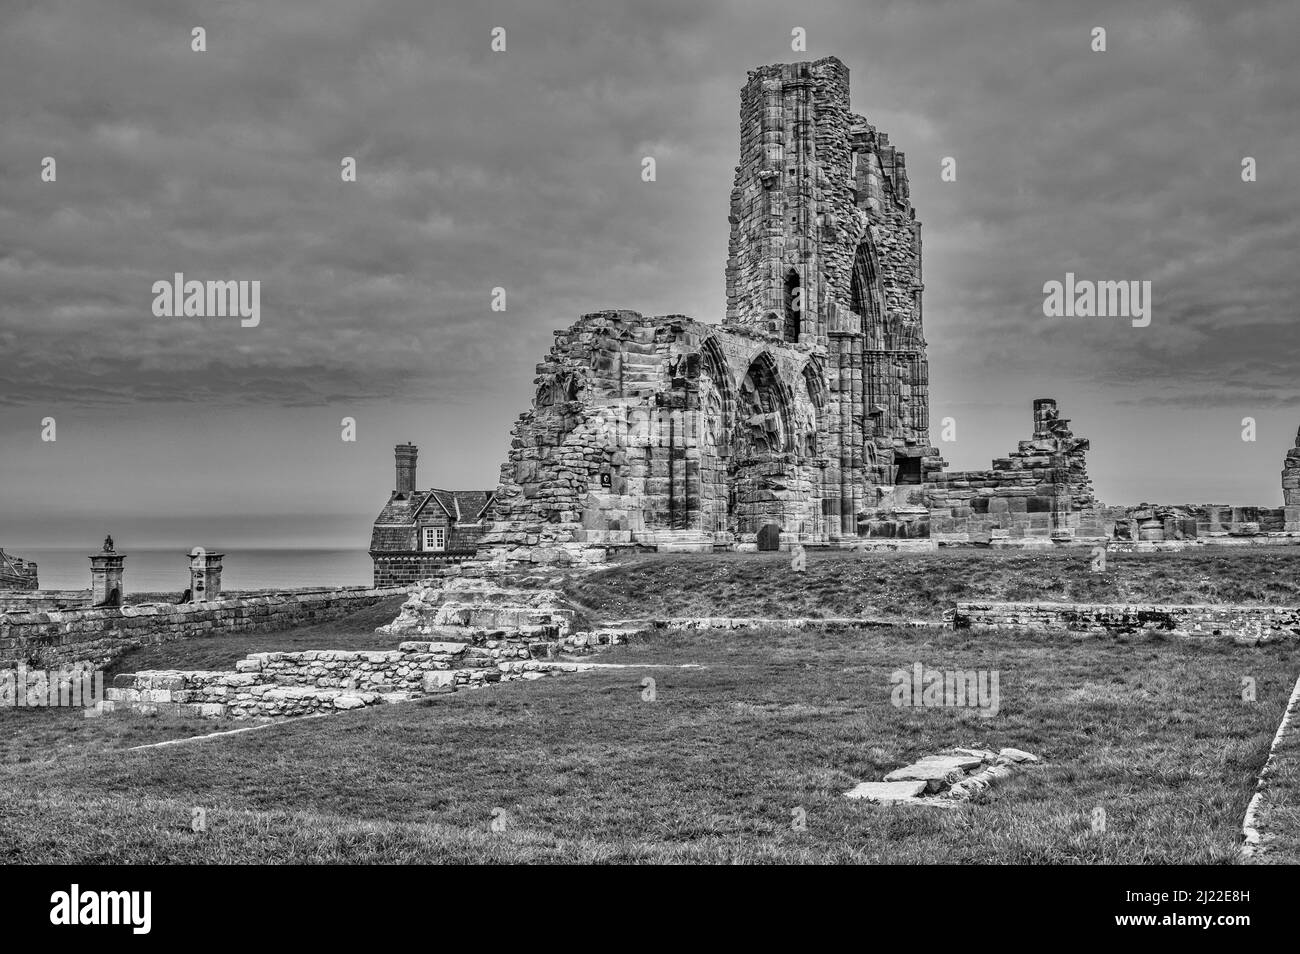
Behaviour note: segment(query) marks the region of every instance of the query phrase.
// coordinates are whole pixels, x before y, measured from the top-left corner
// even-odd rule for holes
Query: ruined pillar
[[[1054,437],[1053,423],[1057,421],[1059,414],[1056,399],[1044,398],[1033,400],[1034,431],[1033,440],[1046,440]]]
[[[864,472],[865,460],[864,435],[865,403],[863,366],[864,362],[864,341],[862,335],[854,335],[851,340],[850,371],[852,378],[850,430],[848,436],[851,447],[851,467],[849,477],[849,484],[852,497],[845,531],[852,536],[857,536],[857,516],[864,508]]]
[[[853,474],[852,435],[853,408],[852,341],[850,335],[836,335],[837,383],[840,415],[839,442],[839,500],[837,509],[840,517],[839,526],[841,536],[851,536],[854,530],[852,478]]]

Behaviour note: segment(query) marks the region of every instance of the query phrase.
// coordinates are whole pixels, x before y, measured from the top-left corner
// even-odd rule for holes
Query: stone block
[[[846,797],[882,803],[916,801],[928,784],[921,780],[902,781],[862,782],[846,793]]]
[[[440,693],[453,691],[457,677],[456,672],[451,670],[424,673],[422,681],[423,691],[427,693]]]

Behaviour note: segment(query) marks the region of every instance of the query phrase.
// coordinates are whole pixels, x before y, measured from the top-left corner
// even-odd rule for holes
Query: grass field
[[[1266,848],[1257,856],[1261,862],[1283,864],[1300,864],[1300,724],[1293,713],[1292,724],[1274,752],[1259,822]]]
[[[235,663],[250,653],[268,651],[294,651],[325,648],[366,650],[395,648],[401,638],[376,635],[374,629],[393,620],[406,597],[396,595],[340,619],[277,632],[224,635],[173,641],[131,650],[119,657],[105,672],[105,684],[110,686],[113,675],[151,669],[234,670]],[[82,752],[125,748],[223,729],[224,724],[197,723],[187,718],[117,716],[86,720],[81,711],[64,709],[0,708],[0,764],[16,764]]]
[[[123,731],[167,733],[179,727],[132,717],[79,721],[70,743],[61,749],[32,731],[8,732],[0,779],[0,861],[101,862],[699,861],[704,862],[1229,862],[1236,858],[1241,818],[1300,664],[1294,645],[1253,649],[1180,640],[1119,640],[889,628],[851,631],[661,633],[602,654],[600,661],[704,668],[611,669],[278,725],[266,730],[175,747],[123,753]],[[842,792],[921,755],[960,744],[1028,749],[1046,760],[959,809],[876,807],[842,798]],[[890,673],[919,661],[929,668],[998,670],[1002,711],[993,719],[953,708],[896,708],[889,703]],[[1258,702],[1248,705],[1239,698],[1242,675],[1258,679]],[[640,682],[648,674],[657,680],[657,701],[642,701]],[[195,808],[206,810],[206,832],[190,829]],[[794,808],[807,812],[807,831],[791,829]],[[1097,807],[1106,812],[1106,833],[1091,830]],[[56,711],[4,715],[41,719],[67,718]]]
[[[959,600],[1118,602],[1300,604],[1300,552],[1295,548],[1202,548],[1173,553],[1110,553],[1105,572],[1093,573],[1089,550],[1043,552],[942,550],[925,553],[808,553],[806,572],[791,572],[789,554],[649,555],[626,560],[592,575],[576,574],[567,590],[597,615],[612,618],[707,616],[811,617],[854,616],[900,617],[937,620]]]
[[[106,672],[110,679],[114,674],[159,669],[232,670],[236,662],[251,653],[276,651],[283,652],[322,648],[364,650],[396,648],[401,638],[377,635],[375,629],[392,621],[397,615],[406,596],[389,597],[340,619],[300,627],[282,632],[233,634],[207,638],[200,637],[138,648],[122,654]]]

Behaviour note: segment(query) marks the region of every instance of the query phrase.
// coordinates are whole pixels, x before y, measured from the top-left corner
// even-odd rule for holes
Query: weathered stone
[[[900,802],[922,801],[918,797],[927,788],[924,780],[907,781],[862,782],[846,793],[846,797],[877,802]]]
[[[960,755],[950,756],[927,756],[912,764],[890,772],[885,777],[886,781],[918,780],[933,781],[946,780],[955,773],[962,774],[969,769],[977,767],[982,764],[982,758]]]
[[[1014,762],[1019,763],[1035,763],[1040,761],[1039,757],[1025,751],[1013,748],[1002,748],[999,753],[1000,757],[1009,759]]]

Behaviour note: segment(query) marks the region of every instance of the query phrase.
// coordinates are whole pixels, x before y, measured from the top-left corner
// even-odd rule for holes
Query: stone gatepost
[[[219,599],[221,592],[221,580],[223,553],[208,552],[202,547],[195,547],[190,553],[190,589],[192,602]]]
[[[124,561],[126,554],[116,552],[111,535],[106,538],[101,552],[90,555],[92,583],[92,606],[120,606],[124,595],[123,580]]]

